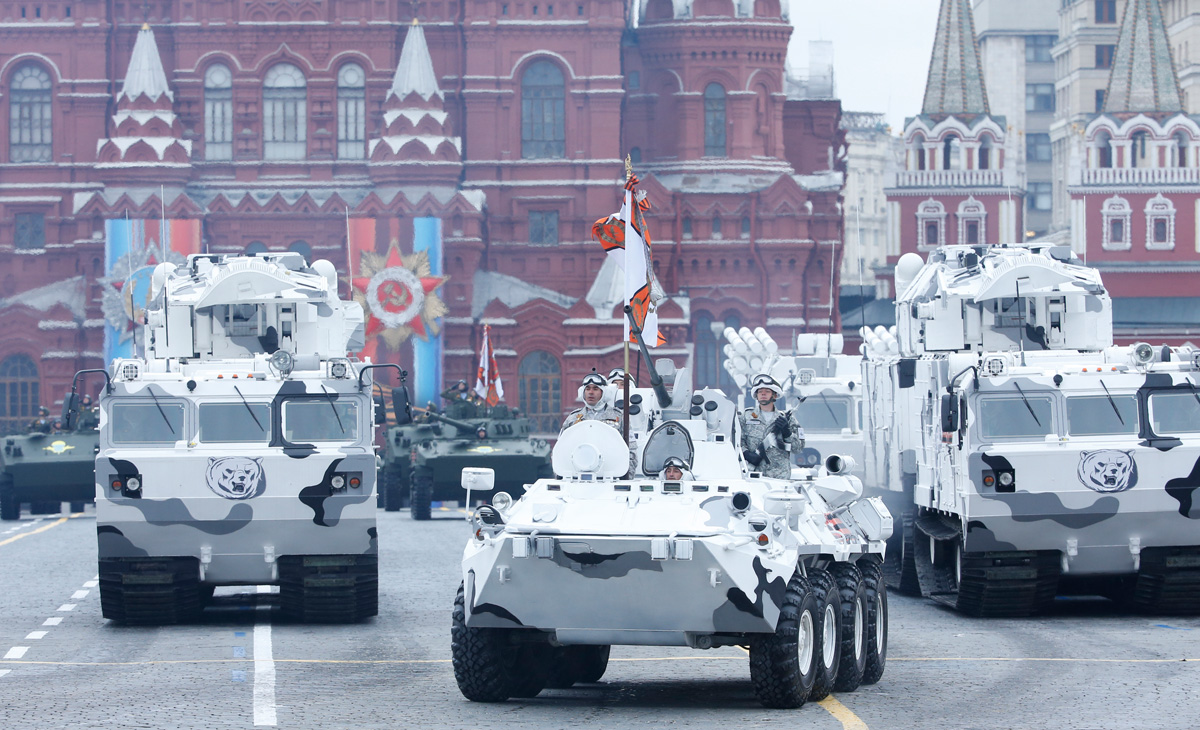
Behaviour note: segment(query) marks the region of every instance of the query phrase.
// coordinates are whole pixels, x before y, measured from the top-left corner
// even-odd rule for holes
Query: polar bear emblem
[[[1097,492],[1110,493],[1126,491],[1137,484],[1137,467],[1131,451],[1104,449],[1106,450],[1081,451],[1077,474],[1083,485]]]
[[[252,458],[237,456],[210,458],[206,474],[207,483],[210,489],[219,496],[227,499],[240,500],[250,499],[263,493],[266,485],[261,458]]]

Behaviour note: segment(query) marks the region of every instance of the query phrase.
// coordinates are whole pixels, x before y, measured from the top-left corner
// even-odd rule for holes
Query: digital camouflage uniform
[[[756,407],[744,410],[740,415],[741,434],[741,448],[748,451],[758,451],[776,418],[786,413],[791,429],[791,435],[786,441],[776,438],[777,444],[765,449],[766,460],[754,469],[771,478],[790,479],[792,463],[791,454],[803,448],[804,442],[803,430],[792,411],[763,411]]]
[[[622,425],[622,415],[620,411],[601,400],[596,406],[584,406],[570,412],[564,420],[560,431],[586,420],[600,421],[620,430]]]

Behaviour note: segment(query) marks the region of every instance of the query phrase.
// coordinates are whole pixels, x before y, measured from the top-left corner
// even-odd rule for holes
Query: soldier
[[[85,393],[80,400],[80,412],[76,424],[76,431],[98,430],[99,418],[90,395]]]
[[[466,381],[460,379],[454,386],[443,391],[441,396],[449,402],[445,409],[446,416],[457,419],[470,419],[478,416],[478,407],[471,399],[472,393]]]
[[[777,410],[775,402],[782,394],[782,388],[776,380],[767,373],[755,375],[751,382],[751,391],[757,403],[756,407],[748,408],[740,415],[741,439],[744,457],[754,467],[770,478],[790,479],[792,465],[790,452],[802,449],[804,445],[804,433],[793,412]]]
[[[632,375],[627,375],[622,368],[613,368],[608,375],[608,383],[617,388],[618,392],[623,392],[624,385],[621,378],[627,378],[629,382],[629,387],[632,389],[637,387],[636,381]]]
[[[567,415],[560,431],[586,420],[593,420],[600,421],[620,430],[622,423],[622,414],[605,401],[605,388],[608,384],[605,377],[594,371],[585,376],[582,382],[582,395],[585,405],[581,408],[576,409]]]
[[[44,406],[39,406],[38,413],[39,417],[30,423],[28,428],[29,432],[49,434],[53,428],[53,422],[50,418],[50,413],[48,408]]]
[[[663,479],[667,481],[679,481],[684,479],[687,472],[690,471],[690,467],[685,459],[677,456],[672,456],[665,459],[662,475]]]

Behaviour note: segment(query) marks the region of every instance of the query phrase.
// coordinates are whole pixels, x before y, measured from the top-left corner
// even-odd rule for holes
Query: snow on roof
[[[173,96],[169,88],[163,65],[155,42],[154,35],[148,24],[144,24],[137,37],[121,91],[118,98],[124,97],[132,101],[144,94],[155,101],[164,95],[173,100]]]
[[[22,292],[11,297],[0,299],[0,310],[16,306],[21,306],[45,312],[60,304],[64,306],[81,321],[85,317],[86,303],[85,304],[86,283],[83,276],[77,276]]]
[[[422,27],[414,20],[407,33],[389,95],[402,99],[415,92],[427,101],[435,95],[441,98],[441,94]]]
[[[605,260],[585,298],[588,303],[595,310],[596,318],[605,320],[614,319],[613,315],[614,307],[624,299],[624,273],[612,256],[606,256]]]
[[[385,126],[390,126],[394,120],[402,116],[408,119],[411,124],[415,126],[426,117],[431,117],[440,125],[444,125],[448,116],[447,112],[427,109],[396,109],[384,111],[384,122]]]
[[[140,124],[145,124],[151,120],[157,118],[162,120],[171,126],[177,117],[172,111],[158,110],[118,110],[113,116],[113,123],[118,126],[130,117]]]
[[[488,271],[475,271],[473,282],[472,316],[479,318],[490,302],[497,299],[510,308],[514,308],[536,299],[544,299],[565,309],[569,309],[579,300],[547,288],[526,282],[516,277]]]
[[[455,137],[432,135],[388,135],[376,140],[371,140],[369,153],[373,153],[379,142],[387,143],[393,154],[399,153],[405,145],[414,140],[421,142],[431,154],[435,153],[439,146],[445,142],[449,141],[460,155],[461,153],[461,138]]]
[[[171,137],[129,136],[131,137],[115,137],[97,140],[97,153],[108,143],[112,143],[120,150],[123,156],[135,143],[144,142],[156,152],[158,159],[162,160],[166,150],[173,145],[181,145],[190,156],[192,141],[188,140],[181,140]]]

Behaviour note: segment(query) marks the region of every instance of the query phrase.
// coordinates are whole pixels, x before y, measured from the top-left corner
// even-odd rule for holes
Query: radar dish
[[[608,425],[595,421],[584,421],[566,429],[560,436],[552,452],[552,463],[555,474],[565,477],[588,473],[603,478],[615,478],[624,476],[629,468],[629,450],[619,431]]]

